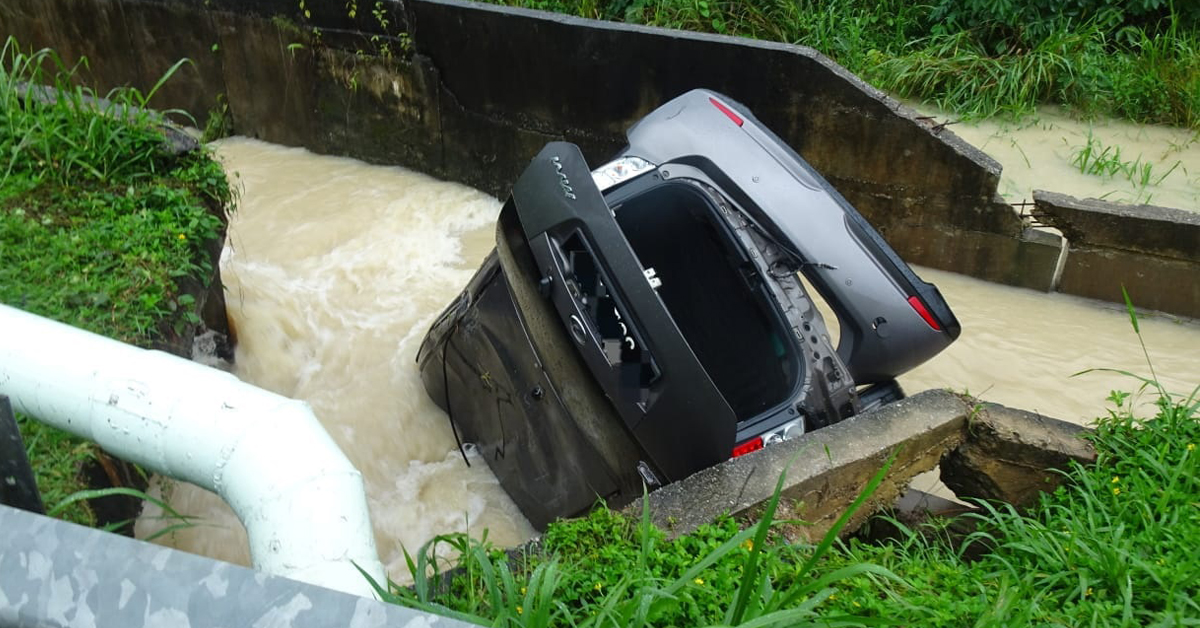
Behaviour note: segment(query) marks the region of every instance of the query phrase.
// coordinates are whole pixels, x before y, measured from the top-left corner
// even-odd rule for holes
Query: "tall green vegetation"
[[[1200,128],[1200,3],[1157,0],[878,0],[491,0],[495,2],[569,13],[589,17],[765,39],[814,47],[879,87],[904,97],[930,101],[965,118],[1026,114],[1040,104],[1063,104],[1084,115],[1105,114],[1145,122]]]
[[[192,297],[180,292],[180,281],[190,278],[207,284],[213,270],[204,244],[219,235],[232,194],[222,169],[205,151],[178,152],[170,149],[160,115],[145,109],[155,92],[179,67],[179,63],[146,93],[127,87],[101,95],[78,83],[77,67],[67,67],[52,50],[26,52],[10,37],[0,49],[0,302],[137,345],[150,346],[166,326],[196,323]],[[94,447],[18,416],[46,503],[51,506],[84,487],[78,468],[93,458]],[[63,518],[91,524],[91,515],[82,502],[73,502]]]

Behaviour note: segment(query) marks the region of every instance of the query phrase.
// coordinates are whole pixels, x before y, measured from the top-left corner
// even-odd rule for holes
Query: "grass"
[[[1182,165],[1182,161],[1177,161],[1161,174],[1155,172],[1153,162],[1143,160],[1141,155],[1131,160],[1122,159],[1121,146],[1106,146],[1089,132],[1086,143],[1082,146],[1076,148],[1072,153],[1071,163],[1077,167],[1081,173],[1099,176],[1106,178],[1123,177],[1136,186],[1142,188],[1159,183]]]
[[[1079,2],[1106,8],[1076,15],[1049,10],[1035,28],[998,29],[986,15],[947,22],[946,14],[961,15],[953,1],[869,0],[699,0],[489,0],[496,3],[575,14],[586,17],[741,36],[811,46],[878,87],[903,97],[931,102],[965,119],[1025,115],[1041,104],[1060,104],[1086,116],[1102,114],[1143,122],[1200,128],[1200,30],[1195,9],[1154,2],[1157,13],[1114,11],[1113,3]],[[999,7],[1012,7],[1023,2],[991,3]]]
[[[206,284],[213,271],[205,245],[222,232],[225,208],[232,205],[233,197],[220,165],[202,150],[179,154],[168,149],[160,115],[146,108],[155,92],[180,65],[176,64],[148,93],[125,87],[100,95],[76,82],[77,67],[66,67],[53,50],[26,52],[10,37],[0,49],[0,302],[136,345],[147,346],[171,327],[197,323],[193,296],[180,293],[179,282],[188,277]],[[22,416],[17,418],[48,507],[85,488],[79,469],[94,458],[93,446]],[[77,501],[61,514],[66,519],[90,525],[95,522],[85,502]]]
[[[927,626],[1200,626],[1200,556],[1194,552],[1200,538],[1200,386],[1186,397],[1173,395],[1159,385],[1150,364],[1151,377],[1136,376],[1140,390],[1157,396],[1157,415],[1147,419],[1134,418],[1130,393],[1112,392],[1110,408],[1089,436],[1099,456],[1093,466],[1074,464],[1064,473],[1068,481],[1023,513],[1008,505],[979,501],[976,512],[911,528],[891,519],[900,532],[892,542],[838,541],[837,534],[850,513],[817,545],[792,545],[779,533],[773,517],[779,498],[779,488],[756,526],[743,530],[728,516],[672,541],[651,525],[645,512],[640,520],[601,507],[583,519],[552,523],[538,549],[513,558],[482,540],[459,534],[435,538],[408,561],[415,587],[379,589],[385,600],[492,626],[806,626],[876,625]],[[446,550],[458,557],[458,571],[443,573]],[[887,471],[886,466],[867,486],[855,507],[874,489]],[[948,532],[965,526],[974,531],[964,538]],[[1140,339],[1137,319],[1126,296],[1131,322]]]
[[[666,541],[663,532],[652,526],[645,506],[640,520],[601,508],[584,519],[553,524],[544,539],[545,551],[519,560],[514,570],[506,554],[460,533],[435,538],[407,561],[415,583],[413,589],[375,586],[383,599],[481,624],[499,626],[583,626],[587,627],[690,626],[733,626],[778,627],[863,625],[861,618],[829,612],[824,607],[839,583],[856,577],[888,582],[899,579],[887,569],[864,562],[822,569],[822,559],[833,551],[837,536],[854,512],[883,481],[891,461],[870,480],[856,501],[818,545],[800,550],[774,540],[772,529],[784,479],[782,475],[758,525],[742,530],[728,517],[673,541]],[[458,556],[459,572],[446,578],[439,571],[438,545],[445,545]]]
[[[743,531],[728,517],[674,541],[623,514],[600,509],[584,519],[553,524],[543,540],[543,552],[517,560],[513,571],[508,557],[484,543],[458,535],[436,539],[458,553],[463,569],[442,589],[439,578],[421,575],[434,563],[425,547],[413,569],[417,584],[413,591],[393,590],[386,599],[492,626],[604,626],[807,625],[1038,626],[1172,626],[1200,624],[1200,559],[1193,550],[1200,538],[1200,462],[1200,425],[1196,399],[1163,399],[1156,418],[1135,420],[1118,394],[1118,404],[1098,425],[1094,438],[1100,457],[1094,468],[1074,467],[1067,473],[1071,481],[1024,514],[1004,505],[984,503],[982,512],[968,516],[977,530],[968,540],[992,549],[974,561],[940,527],[902,530],[901,539],[882,545],[853,540],[814,547],[789,545],[779,537],[762,534],[765,524]],[[736,608],[755,609],[739,616]]]

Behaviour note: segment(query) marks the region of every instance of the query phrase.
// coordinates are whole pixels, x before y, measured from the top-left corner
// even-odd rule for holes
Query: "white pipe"
[[[96,443],[115,455],[156,472],[212,490],[228,502],[247,530],[253,566],[261,571],[368,597],[373,591],[355,564],[382,584],[385,573],[375,547],[361,475],[337,447],[306,404],[249,385],[226,373],[159,351],[148,351],[0,304],[0,393],[7,394],[19,411]]]

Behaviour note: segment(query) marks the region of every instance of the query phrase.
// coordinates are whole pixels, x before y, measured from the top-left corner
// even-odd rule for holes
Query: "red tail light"
[[[737,126],[741,127],[744,123],[743,119],[725,105],[714,98],[710,97],[710,102],[718,109],[733,121]]]
[[[736,446],[733,450],[732,457],[737,457],[759,450],[763,448],[763,441],[761,437],[756,437],[752,439]]]
[[[941,331],[941,327],[917,296],[908,297],[908,302],[912,308],[916,311],[929,326],[935,330]]]

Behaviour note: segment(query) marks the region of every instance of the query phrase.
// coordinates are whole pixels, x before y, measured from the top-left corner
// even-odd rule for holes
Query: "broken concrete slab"
[[[733,459],[650,493],[647,499],[653,522],[673,537],[689,532],[725,513],[754,519],[774,491],[779,477],[786,472],[777,519],[803,520],[807,525],[789,528],[789,535],[808,542],[821,538],[862,492],[863,488],[894,454],[892,465],[882,484],[850,519],[844,533],[855,531],[876,511],[894,507],[914,476],[941,465],[943,481],[960,497],[973,497],[1005,501],[1020,506],[1031,504],[1040,492],[1056,489],[1073,460],[1088,465],[1096,459],[1089,441],[1083,438],[1086,428],[1047,417],[994,404],[982,404],[971,398],[933,389],[760,451]],[[625,509],[631,513],[641,512],[641,499]]]
[[[1095,463],[1096,453],[1091,442],[1085,438],[1088,428],[1037,414],[996,404],[981,404],[970,416],[966,426],[966,437],[960,445],[948,453],[941,463],[941,479],[958,497],[996,500],[1022,507],[1035,503],[1040,493],[1054,490],[1065,480],[1062,472],[1069,469],[1072,461],[1087,465]]]
[[[689,532],[725,513],[745,514],[772,497],[779,476],[787,471],[783,492],[787,504],[776,517],[802,519],[813,524],[799,530],[807,538],[820,538],[855,499],[867,483],[894,453],[896,457],[887,478],[864,507],[854,516],[848,528],[853,529],[879,508],[892,505],[914,475],[935,468],[944,452],[958,445],[965,436],[965,427],[972,405],[950,392],[927,391],[802,436],[726,462],[655,491],[648,496],[652,521],[673,536]],[[629,512],[640,512],[641,499],[630,506]]]
[[[1080,199],[1067,195],[1035,189],[1033,215],[1043,223],[1059,229],[1073,246],[1086,246],[1110,248],[1145,253],[1157,256],[1200,262],[1200,213],[1150,205],[1130,205],[1110,202],[1092,198]]]
[[[1200,317],[1200,283],[1194,280],[1200,276],[1200,214],[1176,209],[1146,205],[1127,205],[1092,199],[1078,199],[1070,196],[1038,190],[1034,192],[1034,215],[1038,220],[1063,232],[1069,245],[1058,288],[1061,292],[1119,303],[1123,301],[1122,286],[1137,306],[1192,317]]]

